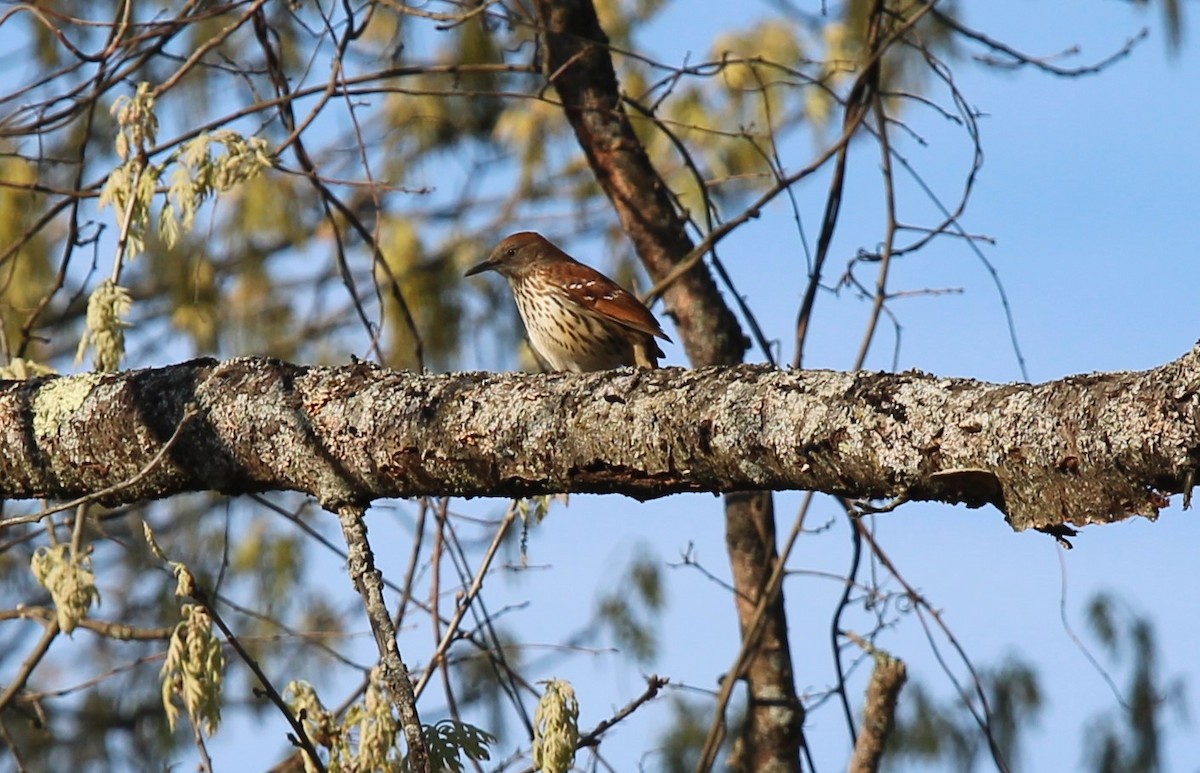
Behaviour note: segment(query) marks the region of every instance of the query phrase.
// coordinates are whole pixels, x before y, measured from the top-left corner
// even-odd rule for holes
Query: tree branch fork
[[[202,489],[234,495],[278,489],[307,492],[329,509],[383,498],[425,496],[521,496],[565,492],[619,493],[642,500],[682,492],[805,489],[863,500],[929,500],[999,508],[1015,529],[1109,522],[1137,515],[1155,517],[1170,495],[1189,492],[1200,455],[1200,344],[1178,359],[1151,370],[1074,376],[1038,385],[992,383],[909,372],[897,374],[783,370],[758,365],[581,374],[466,373],[427,375],[384,370],[363,362],[337,367],[306,367],[269,359],[197,360],[155,369],[0,383],[0,499],[69,499],[105,491],[104,504],[144,501]]]

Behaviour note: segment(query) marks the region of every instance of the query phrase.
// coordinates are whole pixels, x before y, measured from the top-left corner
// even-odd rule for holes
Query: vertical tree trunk
[[[545,65],[588,162],[652,279],[661,280],[694,247],[660,177],[652,165],[625,113],[605,35],[590,0],[538,0],[537,7],[543,34]],[[794,684],[782,590],[766,610],[769,619],[743,673],[734,676],[746,680],[749,694],[748,719],[741,749],[750,768],[759,771],[799,771],[802,713]],[[693,366],[736,364],[741,361],[747,344],[739,323],[722,298],[707,267],[700,263],[670,286],[663,294]],[[758,599],[777,558],[771,494],[746,491],[725,497],[727,543],[738,600],[737,609],[742,635],[749,629]]]

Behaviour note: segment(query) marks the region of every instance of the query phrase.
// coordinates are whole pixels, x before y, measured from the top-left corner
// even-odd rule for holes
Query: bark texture
[[[298,366],[268,359],[200,360],[159,369],[0,383],[0,497],[69,499],[117,486],[102,500],[111,504],[160,498],[187,491],[210,490],[231,494],[284,489],[310,493],[330,509],[390,496],[519,496],[557,492],[620,493],[643,500],[676,492],[811,489],[857,499],[897,498],[997,506],[1017,529],[1116,521],[1135,514],[1154,516],[1170,494],[1186,491],[1200,454],[1200,355],[1199,346],[1176,361],[1149,371],[1076,376],[1036,386],[938,378],[918,372],[898,374],[783,371],[761,366],[541,375],[473,373],[432,376],[382,370],[362,363],[334,368]],[[197,409],[166,454],[155,460],[191,405]]]
[[[726,494],[726,543],[733,577],[741,579],[735,599],[742,641],[753,640],[754,644],[739,672],[725,677],[744,679],[746,686],[746,710],[745,727],[735,740],[730,755],[730,770],[770,773],[799,770],[799,743],[803,737],[804,709],[794,689],[795,680],[789,643],[785,602],[781,581],[776,585],[774,594],[766,600],[760,622],[757,611],[764,594],[770,592],[770,577],[778,559],[773,497],[769,492],[744,491]],[[736,516],[745,516],[741,522],[729,523]]]
[[[880,768],[888,738],[894,728],[897,701],[908,675],[904,662],[882,651],[874,651],[875,666],[867,691],[862,732],[858,736],[849,768],[850,773],[876,773]]]
[[[363,599],[372,631],[376,639],[383,679],[398,710],[407,746],[405,770],[431,772],[429,753],[424,739],[413,686],[407,667],[403,661],[396,638],[396,632],[384,598],[384,585],[382,575],[376,566],[367,535],[364,508],[348,505],[339,508],[338,516],[348,548],[348,568],[357,590]]]

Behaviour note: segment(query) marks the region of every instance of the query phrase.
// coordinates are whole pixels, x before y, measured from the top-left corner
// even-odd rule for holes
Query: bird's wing
[[[564,281],[563,287],[578,305],[595,314],[606,317],[634,330],[669,341],[672,341],[663,331],[653,314],[630,293],[595,270],[582,264],[576,264],[571,276]]]

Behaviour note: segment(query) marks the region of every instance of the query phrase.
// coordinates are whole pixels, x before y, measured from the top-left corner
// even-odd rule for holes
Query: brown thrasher
[[[644,368],[656,368],[658,358],[665,356],[655,341],[655,337],[670,341],[651,312],[631,294],[599,272],[577,261],[536,232],[519,232],[506,237],[485,261],[467,271],[466,277],[494,269],[508,280],[533,349],[552,370],[586,372],[634,365]]]

